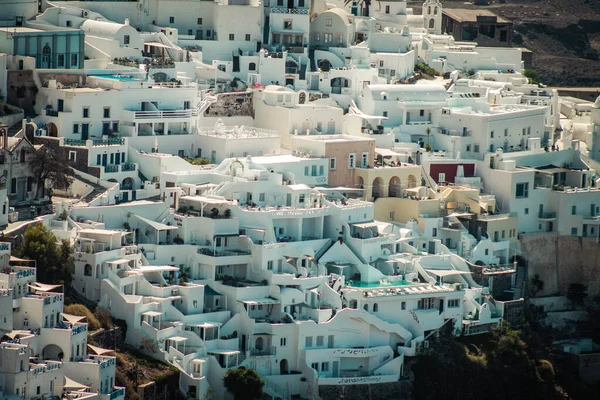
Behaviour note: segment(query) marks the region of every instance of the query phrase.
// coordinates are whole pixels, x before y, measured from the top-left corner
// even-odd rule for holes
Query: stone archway
[[[45,346],[43,350],[42,351],[42,357],[47,360],[51,360],[58,361],[62,360],[64,356],[64,353],[62,349],[58,346],[54,344],[50,344],[46,346]]]
[[[383,188],[384,182],[382,178],[378,177],[373,180],[372,189],[372,195],[373,199],[380,197],[384,197]]]
[[[416,179],[414,175],[409,175],[408,178],[408,188],[412,188],[416,187]]]
[[[389,197],[401,197],[401,182],[399,177],[395,176],[394,176],[390,179],[389,184]]]

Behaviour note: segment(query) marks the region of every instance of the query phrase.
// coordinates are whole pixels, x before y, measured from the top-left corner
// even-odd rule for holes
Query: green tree
[[[531,84],[538,84],[540,83],[540,79],[539,74],[535,69],[525,69],[523,73],[523,75],[529,79]]]
[[[588,287],[580,283],[573,283],[569,285],[567,293],[567,299],[572,303],[573,309],[576,306],[583,306],[585,299],[588,295],[587,291]]]
[[[27,229],[24,235],[22,243],[16,248],[16,254],[20,257],[35,260],[37,268],[37,280],[43,283],[54,284],[63,284],[66,290],[70,284],[72,279],[71,270],[74,261],[73,254],[73,248],[68,240],[63,240],[59,242],[56,236],[48,229],[41,224],[34,224]]]
[[[65,189],[69,187],[73,180],[74,173],[73,169],[69,166],[69,162],[62,152],[44,146],[36,151],[32,152],[30,159],[29,164],[34,174],[34,178],[37,184],[36,191],[36,196],[41,197],[47,181],[49,182],[52,188]]]
[[[233,395],[235,400],[243,400],[260,399],[263,394],[263,387],[265,383],[260,376],[255,370],[247,368],[238,368],[236,369],[230,369],[226,374],[223,380],[225,388]]]

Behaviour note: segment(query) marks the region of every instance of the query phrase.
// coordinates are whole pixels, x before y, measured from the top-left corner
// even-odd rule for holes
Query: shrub
[[[112,317],[110,312],[105,308],[98,308],[95,313],[95,315],[100,324],[102,328],[107,329],[111,329],[113,328]]]
[[[95,331],[101,327],[100,323],[96,317],[88,308],[81,304],[72,304],[64,307],[64,313],[79,316],[84,316],[87,318],[88,326],[88,331]]]

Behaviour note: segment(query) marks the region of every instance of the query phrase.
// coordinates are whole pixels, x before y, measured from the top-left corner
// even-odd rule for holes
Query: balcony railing
[[[135,171],[136,169],[136,164],[126,163],[128,164],[122,164],[121,167],[121,171]]]
[[[169,110],[145,111],[134,111],[136,119],[151,119],[174,118],[188,118],[198,116],[198,109],[188,109],[186,110]]]
[[[119,388],[110,393],[110,400],[113,400],[122,397],[124,397],[125,393],[125,392],[124,388]]]
[[[276,355],[276,347],[274,346],[268,346],[261,349],[252,348],[249,350],[250,356],[255,356],[253,357],[260,356],[272,356]]]
[[[107,165],[104,167],[104,171],[107,173],[114,173],[119,171],[119,169],[118,165]]]
[[[69,139],[65,138],[64,141],[64,145],[67,146],[86,146],[86,140]]]
[[[275,7],[270,9],[270,12],[273,13],[291,14],[308,15],[309,11],[308,9],[296,8],[283,8]]]
[[[117,145],[121,145],[125,143],[125,140],[122,138],[110,138],[105,140],[101,139],[94,139],[93,142],[93,146],[106,146]]]
[[[46,109],[46,116],[57,117],[59,116],[59,111],[51,109]]]
[[[539,213],[538,214],[538,218],[541,219],[555,219],[556,217],[556,212],[541,212]]]

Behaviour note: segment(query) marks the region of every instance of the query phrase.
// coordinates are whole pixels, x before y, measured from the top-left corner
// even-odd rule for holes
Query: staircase
[[[82,202],[89,203],[101,194],[105,192],[106,192],[107,189],[82,177],[78,175],[74,178],[92,187],[94,189],[90,193],[81,199]]]
[[[518,266],[517,268],[515,284],[513,296],[513,300],[517,300],[523,298],[525,285],[527,276],[527,270],[525,266]]]

